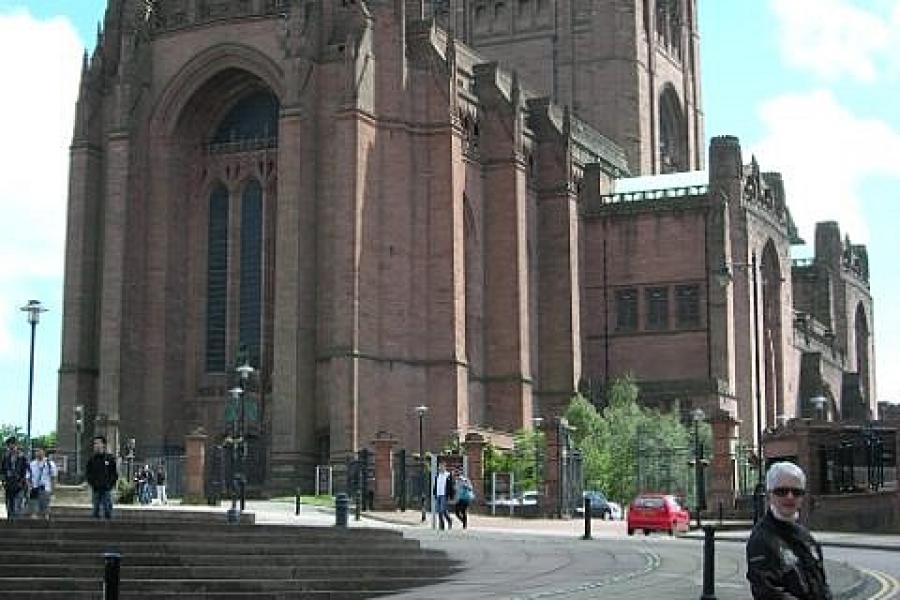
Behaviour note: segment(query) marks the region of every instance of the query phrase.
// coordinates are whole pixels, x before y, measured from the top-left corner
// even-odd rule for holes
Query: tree
[[[584,479],[590,487],[600,489],[611,498],[629,501],[638,493],[640,470],[648,455],[653,454],[666,458],[668,481],[690,481],[686,453],[691,451],[691,430],[683,424],[677,412],[663,413],[657,410],[641,407],[638,403],[639,388],[630,377],[612,382],[607,391],[607,404],[601,415],[593,405],[580,395],[573,396],[565,415],[569,423],[575,428],[572,434],[573,443],[583,456]],[[709,438],[709,426],[704,424],[700,439]],[[675,491],[664,489],[657,491]]]

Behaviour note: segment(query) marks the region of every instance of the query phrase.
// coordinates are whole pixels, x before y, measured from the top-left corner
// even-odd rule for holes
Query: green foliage
[[[33,447],[42,447],[46,449],[52,449],[57,447],[58,442],[56,430],[49,433],[38,436],[33,439]]]
[[[24,443],[25,435],[24,431],[17,425],[7,424],[0,424],[0,436],[2,436],[3,441],[11,436],[16,436],[20,443]]]
[[[529,429],[520,429],[513,433],[513,450],[504,452],[489,443],[485,447],[483,456],[484,474],[487,481],[493,473],[514,473],[516,491],[522,491],[539,489],[539,473],[536,469],[536,457],[540,463],[545,455],[545,441],[543,433]]]
[[[637,402],[639,389],[632,379],[626,378],[614,382],[607,391],[607,405],[601,414],[584,398],[579,395],[573,397],[565,415],[570,425],[576,427],[571,436],[575,446],[582,454],[584,475],[588,488],[601,490],[610,497],[627,503],[638,493],[640,472],[645,460],[645,454],[652,449],[656,454],[667,458],[671,481],[690,480],[686,455],[692,453],[692,430],[682,424],[679,415],[641,407]],[[712,449],[708,441],[711,437],[709,425],[703,423],[700,432],[701,440],[707,439],[706,448]],[[706,456],[712,455],[708,450]]]
[[[135,502],[136,494],[136,487],[134,483],[124,478],[118,478],[116,485],[117,503],[122,504],[132,504]]]

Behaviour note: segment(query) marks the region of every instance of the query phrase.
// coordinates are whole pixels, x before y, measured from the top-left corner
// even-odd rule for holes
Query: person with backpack
[[[52,496],[53,482],[57,474],[56,464],[46,457],[44,448],[39,446],[35,448],[35,457],[29,465],[28,478],[28,494],[27,511],[30,516],[49,519],[49,510]]]
[[[463,529],[467,529],[467,524],[468,520],[467,513],[468,506],[473,502],[475,498],[474,489],[471,481],[461,471],[457,471],[456,480],[457,496],[454,513],[462,524]]]
[[[2,473],[5,490],[5,495],[7,514],[8,519],[13,519],[19,516],[22,507],[24,494],[27,487],[28,469],[28,463],[25,456],[18,447],[18,442],[15,436],[10,436],[5,440],[6,450],[2,460]]]
[[[106,439],[102,436],[96,436],[93,440],[93,454],[87,463],[85,473],[87,482],[92,487],[92,515],[95,519],[99,519],[102,512],[105,519],[111,519],[113,510],[112,499],[112,490],[116,484],[118,477],[115,457],[106,451]]]

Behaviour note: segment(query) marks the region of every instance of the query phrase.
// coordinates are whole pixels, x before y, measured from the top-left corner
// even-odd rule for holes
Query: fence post
[[[715,575],[715,551],[714,547],[715,541],[715,526],[707,525],[703,527],[704,533],[703,584],[702,594],[700,600],[716,600],[714,579]]]
[[[590,497],[584,497],[584,534],[582,538],[584,540],[588,540],[592,539],[591,532],[592,506]]]
[[[107,551],[103,556],[105,564],[103,586],[103,600],[119,600],[119,595],[120,567],[121,561],[121,554],[113,551]]]

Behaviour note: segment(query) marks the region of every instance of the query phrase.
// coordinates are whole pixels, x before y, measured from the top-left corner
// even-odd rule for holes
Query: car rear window
[[[663,498],[655,497],[640,497],[635,500],[635,506],[641,508],[662,508],[664,504]]]

